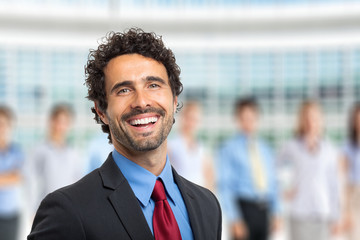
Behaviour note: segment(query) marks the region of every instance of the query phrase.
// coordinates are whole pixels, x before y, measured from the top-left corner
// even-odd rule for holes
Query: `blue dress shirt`
[[[6,217],[13,216],[20,213],[21,199],[20,184],[12,185],[0,188],[0,217]],[[15,171],[21,172],[23,162],[24,161],[24,157],[20,149],[17,145],[13,144],[5,151],[0,151],[0,174],[3,174]]]
[[[267,201],[270,205],[270,210],[272,214],[275,214],[279,208],[275,175],[274,159],[270,148],[263,142],[258,139],[253,139],[250,141],[255,141],[258,145],[262,161],[266,174],[267,188],[267,192],[259,192],[254,185],[249,155],[248,146],[250,139],[243,134],[239,134],[227,141],[219,151],[218,161],[219,181],[219,189],[220,199],[222,203],[222,207],[230,222],[238,221],[242,219],[242,215],[238,205],[238,199],[240,198],[252,201]]]
[[[350,183],[356,185],[360,185],[360,147],[357,145],[352,144],[349,140],[349,142],[347,142],[343,149],[345,155],[349,165],[349,175],[347,176]]]
[[[179,189],[174,180],[170,163],[167,156],[165,167],[159,176],[156,176],[147,170],[121,155],[115,149],[112,153],[113,158],[129,184],[138,200],[147,222],[152,232],[153,230],[152,216],[154,211],[155,203],[151,198],[152,193],[157,179],[161,179],[163,181],[169,204],[173,212],[178,224],[182,238],[182,239],[191,240],[193,239],[193,235],[186,207]]]

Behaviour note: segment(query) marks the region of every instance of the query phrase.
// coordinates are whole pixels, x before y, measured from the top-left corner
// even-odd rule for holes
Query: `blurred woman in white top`
[[[289,204],[290,223],[290,240],[330,240],[331,230],[337,231],[340,208],[340,193],[338,153],[332,144],[323,138],[323,116],[321,108],[315,101],[306,101],[301,105],[298,117],[298,125],[295,133],[295,137],[284,146],[280,152],[279,157],[280,166],[287,166],[290,170],[291,179],[287,189],[284,192]]]
[[[168,146],[169,159],[170,159],[172,165],[178,173],[190,181],[213,190],[214,178],[212,165],[202,143],[198,140],[197,135],[201,121],[202,109],[199,102],[192,100],[185,103],[181,111],[179,126],[179,133],[169,141]]]
[[[360,103],[356,103],[350,113],[349,122],[348,140],[345,145],[343,151],[344,157],[344,161],[346,181],[346,204],[345,219],[346,219],[344,228],[348,231],[348,239],[353,240],[360,240]]]

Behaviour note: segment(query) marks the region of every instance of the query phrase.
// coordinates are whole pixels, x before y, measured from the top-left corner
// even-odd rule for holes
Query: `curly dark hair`
[[[246,108],[250,108],[257,112],[261,109],[258,108],[260,108],[258,102],[256,98],[251,96],[245,96],[247,97],[243,97],[236,100],[234,108],[234,112],[235,114],[239,114],[243,110]]]
[[[54,119],[58,117],[59,115],[63,113],[67,115],[68,117],[73,118],[74,118],[75,114],[72,107],[69,104],[65,103],[59,103],[55,105],[54,105],[51,110],[50,113],[50,119]]]
[[[4,116],[9,122],[13,122],[14,121],[16,117],[14,113],[10,107],[4,105],[0,105],[0,116]]]
[[[360,112],[360,102],[355,102],[350,112],[349,118],[348,131],[348,135],[350,142],[353,146],[357,146],[358,145],[360,141],[359,137],[359,133],[360,129],[357,128],[357,117]]]
[[[173,96],[177,96],[183,91],[183,86],[180,80],[180,69],[176,62],[175,56],[171,50],[165,47],[161,37],[152,32],[148,33],[139,28],[131,28],[123,33],[115,32],[109,32],[102,40],[102,42],[96,50],[92,49],[89,54],[87,63],[85,67],[85,84],[88,89],[88,99],[94,101],[97,105],[100,111],[106,112],[107,106],[104,69],[106,67],[110,60],[118,56],[128,54],[139,54],[145,57],[151,58],[163,64],[166,68]],[[101,120],[94,107],[90,108],[95,115],[94,119],[101,125],[103,132],[108,133],[109,142],[111,143],[111,136],[109,126]],[[179,104],[176,109],[179,110]]]

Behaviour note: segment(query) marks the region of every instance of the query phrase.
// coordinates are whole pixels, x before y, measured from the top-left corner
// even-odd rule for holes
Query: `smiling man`
[[[98,49],[90,52],[86,70],[86,84],[88,88],[88,98],[94,102],[92,110],[95,115],[95,120],[102,125],[102,130],[109,135],[109,140],[115,148],[103,165],[76,183],[58,190],[50,194],[42,201],[35,218],[28,240],[75,240],[125,240],[129,239],[138,240],[154,239],[159,240],[203,240],[221,239],[221,211],[217,200],[211,192],[188,181],[177,174],[170,164],[167,154],[167,137],[174,122],[174,114],[178,107],[177,97],[183,91],[179,76],[180,71],[172,51],[164,46],[161,38],[152,33],[146,33],[139,29],[131,29],[123,33],[109,33]]]

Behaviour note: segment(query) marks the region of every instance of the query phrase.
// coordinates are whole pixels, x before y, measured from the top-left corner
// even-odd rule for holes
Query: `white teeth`
[[[140,124],[142,125],[151,123],[155,123],[158,119],[157,117],[152,117],[148,118],[137,119],[130,121],[130,124],[134,126],[135,125],[140,125]]]

